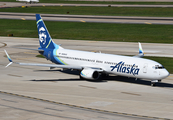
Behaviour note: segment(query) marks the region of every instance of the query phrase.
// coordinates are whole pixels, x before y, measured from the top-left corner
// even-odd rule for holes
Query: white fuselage
[[[109,74],[113,74],[130,77],[147,79],[154,80],[160,80],[168,76],[169,74],[169,72],[159,63],[152,60],[150,60],[142,58],[133,57],[116,55],[100,53],[89,52],[83,51],[74,50],[62,49],[58,49],[57,48],[55,57],[56,57],[61,60],[64,64],[80,66],[84,67],[93,67],[100,68],[105,72]]]

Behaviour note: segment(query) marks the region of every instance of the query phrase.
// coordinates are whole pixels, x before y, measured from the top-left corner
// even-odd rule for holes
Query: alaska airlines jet
[[[38,66],[54,68],[72,69],[79,70],[80,72],[80,78],[83,79],[97,80],[101,78],[101,76],[107,74],[105,75],[113,74],[121,76],[132,77],[138,79],[147,79],[151,80],[151,83],[152,87],[156,83],[169,76],[169,72],[159,63],[155,61],[142,58],[144,55],[141,44],[139,42],[139,53],[137,56],[133,56],[133,57],[117,55],[100,53],[89,52],[76,50],[65,49],[59,45],[55,44],[52,39],[40,15],[41,14],[36,14],[36,21],[38,32],[40,47],[37,49],[28,49],[31,50],[36,50],[41,54],[48,60],[56,64],[48,64],[26,63],[21,63],[13,62],[19,65]],[[5,49],[5,52],[10,62],[6,67],[7,67],[13,63]]]

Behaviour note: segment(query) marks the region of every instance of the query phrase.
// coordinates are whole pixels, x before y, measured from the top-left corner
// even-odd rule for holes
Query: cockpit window
[[[163,69],[165,67],[163,66],[155,65],[155,69]]]

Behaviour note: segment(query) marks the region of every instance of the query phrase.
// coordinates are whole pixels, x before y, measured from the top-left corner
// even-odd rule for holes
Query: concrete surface
[[[108,113],[92,111],[93,110],[88,110],[77,108],[76,108],[69,106],[62,105],[35,100],[30,99],[26,98],[19,97],[11,95],[5,94],[0,93],[0,119],[3,120],[106,120],[104,119],[109,120],[153,120],[155,119],[147,118],[142,118],[138,117],[121,115]]]

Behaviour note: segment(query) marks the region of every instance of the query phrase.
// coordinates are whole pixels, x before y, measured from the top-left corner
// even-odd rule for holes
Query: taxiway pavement
[[[8,61],[3,50],[6,49],[14,61],[22,62],[43,63],[51,63],[43,58],[36,58],[37,52],[28,50],[18,49],[15,47],[19,47],[38,48],[38,39],[34,38],[0,37],[0,42],[2,43],[0,49],[0,91],[8,92],[23,95],[49,100],[70,104],[75,105],[97,109],[112,111],[116,112],[132,114],[143,116],[148,116],[162,118],[166,118],[173,119],[173,75],[170,75],[168,78],[164,79],[162,83],[158,83],[156,87],[150,87],[150,81],[146,80],[140,80],[136,81],[132,79],[124,77],[115,76],[111,76],[104,80],[99,82],[80,80],[77,71],[70,71],[68,70],[62,71],[58,69],[49,70],[49,68],[42,67],[24,66],[19,66],[14,64],[5,69],[4,67],[8,64]],[[138,52],[138,44],[136,43],[103,42],[87,41],[56,40],[55,38],[54,42],[58,44],[60,43],[64,47],[69,49],[90,50],[90,51],[99,49],[101,51],[105,53],[111,53],[115,52],[118,45],[125,51],[117,51],[120,54],[127,51],[131,51],[135,52],[134,49]],[[147,43],[143,45],[143,49],[150,48],[151,51],[160,46],[159,51],[165,51],[173,46],[170,44],[151,44]],[[9,110],[13,110],[15,108],[9,108]],[[1,117],[6,114],[0,114]],[[6,105],[9,103],[3,103]],[[4,106],[6,108],[6,110],[8,106]],[[10,113],[6,111],[8,115]]]
[[[89,120],[93,119],[98,120],[142,120],[155,120],[151,118],[145,118],[134,116],[130,116],[118,114],[105,113],[100,111],[98,112],[93,110],[89,110],[80,108],[72,107],[73,106],[62,105],[54,103],[44,101],[29,99],[31,98],[25,98],[23,97],[0,93],[0,116],[1,120],[12,120],[10,119],[17,120],[26,120],[30,119],[35,120],[79,120]]]
[[[72,15],[54,14],[41,14],[41,15],[45,22],[46,21],[58,21],[75,22],[84,22],[101,23],[115,23],[132,24],[162,24],[173,25],[173,17],[140,17],[122,16],[108,16],[90,15]],[[33,13],[20,13],[4,12],[0,12],[0,19],[11,19],[28,20],[35,20],[35,14]]]

